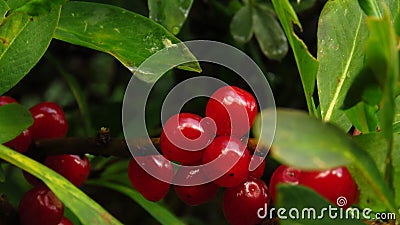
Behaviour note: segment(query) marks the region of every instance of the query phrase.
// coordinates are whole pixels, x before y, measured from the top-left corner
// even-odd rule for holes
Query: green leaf
[[[358,2],[360,6],[366,15],[371,16],[380,17],[378,18],[382,17],[382,13],[381,12],[378,4],[376,0],[358,0]]]
[[[105,187],[116,191],[121,193],[127,196],[133,200],[137,203],[151,215],[160,223],[164,225],[183,225],[185,224],[176,217],[167,209],[159,203],[151,202],[147,200],[138,192],[132,188],[127,187],[123,185],[118,184],[114,182],[110,182],[100,180],[96,181],[90,181],[89,184]],[[125,178],[128,179],[128,177]]]
[[[292,0],[290,1],[292,6],[296,12],[302,12],[310,9],[316,4],[317,0]]]
[[[190,11],[191,7],[193,3],[193,0],[171,0],[167,1],[161,0],[148,0],[149,12],[149,17],[158,23],[162,24],[166,28],[172,33],[177,36]]]
[[[383,97],[380,106],[380,121],[382,130],[388,140],[392,140],[392,126],[394,121],[395,107],[396,109],[395,96],[397,87],[397,83],[399,75],[399,58],[397,48],[397,41],[396,36],[388,15],[386,15],[381,19],[369,17],[367,20],[368,27],[370,32],[370,35],[366,43],[366,57],[368,66],[373,72],[381,87]]]
[[[261,141],[265,140],[274,135],[274,141],[271,150],[271,155],[276,159],[284,164],[308,170],[323,169],[352,165],[361,171],[364,178],[375,192],[376,198],[380,199],[391,212],[397,212],[392,194],[371,157],[363,150],[342,130],[334,125],[309,116],[303,112],[292,110],[286,110],[282,109],[277,111],[276,131],[274,132],[274,110],[265,110],[262,114],[263,118],[262,120],[261,129],[255,129],[254,133]]]
[[[342,108],[344,110],[348,109],[354,106],[358,103],[362,101],[369,105],[374,106],[379,104],[382,98],[382,92],[379,84],[376,78],[373,73],[369,67],[364,67],[358,74],[352,83],[345,97]]]
[[[273,10],[266,5],[262,4],[257,4],[253,9],[253,27],[255,36],[257,40],[264,55],[271,59],[280,60],[286,55],[288,51],[288,47],[287,40],[283,31],[280,25],[275,19]]]
[[[343,1],[329,1],[325,6],[320,16],[318,30],[318,61],[320,62],[317,77],[318,92],[322,117],[324,121],[329,121],[337,125],[347,131],[352,125],[341,108],[348,90],[364,64],[364,45],[365,41],[368,36],[368,31],[365,22],[365,16],[356,1],[352,0],[345,0]]]
[[[314,103],[313,96],[315,86],[316,76],[318,68],[318,63],[316,60],[307,49],[307,48],[303,41],[295,34],[292,24],[297,25],[301,30],[301,24],[297,17],[295,12],[291,6],[289,0],[272,0],[274,7],[276,13],[279,19],[294,54],[295,58],[302,82],[309,113],[312,115],[317,116],[319,115]]]
[[[253,33],[253,26],[252,11],[252,7],[248,5],[244,5],[241,9],[237,11],[232,20],[230,24],[230,31],[233,37],[237,42],[244,43],[248,42],[252,37]]]
[[[363,102],[360,102],[355,106],[348,110],[346,110],[346,114],[349,119],[351,122],[355,127],[357,129],[363,133],[363,134],[371,132],[376,132],[376,128],[378,127],[378,120],[377,113],[378,109],[377,105],[369,105]]]
[[[56,195],[64,204],[67,207],[78,217],[82,224],[111,225],[117,225],[122,224],[106,211],[97,203],[90,198],[84,193],[63,177],[57,173],[43,165],[21,154],[2,145],[0,145],[0,158],[26,171],[42,180]]]
[[[4,143],[9,141],[13,139],[33,124],[33,119],[29,111],[23,106],[19,104],[11,103],[13,104],[7,104],[0,107],[0,143]]]
[[[364,134],[353,137],[353,140],[364,150],[369,154],[374,161],[382,177],[383,177],[385,172],[386,158],[388,147],[389,146],[387,140],[384,138],[382,133],[371,133],[367,134]],[[369,208],[376,212],[381,212],[385,210],[385,205],[380,200],[376,198],[376,194],[373,189],[364,178],[362,175],[362,171],[358,169],[353,169],[351,170],[353,177],[357,183],[360,190],[360,197],[359,206],[362,208],[368,207]]]
[[[96,3],[82,2],[69,2],[63,6],[59,23],[54,36],[57,39],[101,51],[109,54],[115,57],[126,67],[133,72],[136,70],[141,63],[153,54],[162,49],[172,46],[180,41],[170,33],[163,27],[152,20],[135,13],[114,6]],[[179,68],[198,72],[202,72],[198,61],[192,63],[180,66]],[[194,61],[194,56],[188,51],[180,57]]]
[[[295,224],[302,225],[329,225],[333,224],[350,225],[358,224],[361,225],[365,225],[365,223],[361,221],[353,219],[352,215],[347,214],[347,219],[345,210],[332,205],[332,204],[319,195],[314,191],[306,187],[295,185],[278,185],[278,207],[286,209],[284,216],[288,218],[280,220],[280,225],[291,225]],[[296,216],[298,211],[298,218],[292,218],[288,215]],[[360,215],[362,214],[362,210],[360,210]],[[292,214],[288,213],[292,210]]]
[[[65,0],[25,0],[25,3],[21,6],[17,8],[11,8],[11,13],[18,12],[22,12],[32,16],[36,16],[50,12],[53,8],[59,7],[61,5],[67,1]]]
[[[0,95],[4,93],[21,80],[35,65],[43,55],[47,49],[49,45],[59,18],[60,8],[56,8],[49,13],[38,16],[40,17],[31,18],[27,14],[19,13],[10,14],[0,22]]]

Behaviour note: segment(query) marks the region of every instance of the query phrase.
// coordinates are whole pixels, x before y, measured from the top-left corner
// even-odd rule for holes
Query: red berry
[[[265,168],[266,163],[265,158],[255,155],[253,155],[250,162],[250,166],[253,163],[257,164],[260,163],[257,168],[252,171],[249,171],[249,176],[251,176],[257,178],[261,178],[263,175]]]
[[[4,144],[4,145],[13,149],[21,153],[23,153],[27,151],[32,142],[32,138],[29,130],[26,130],[24,131],[14,139]]]
[[[41,185],[33,188],[24,195],[20,202],[19,207],[19,211],[20,221],[22,225],[55,225],[59,223],[63,215],[64,211],[64,207],[62,203],[51,190],[46,187]]]
[[[213,198],[219,190],[219,186],[212,182],[207,183],[199,185],[191,185],[200,183],[206,179],[205,175],[203,174],[203,170],[194,168],[195,169],[180,167],[175,175],[174,180],[180,183],[184,183],[188,186],[174,186],[174,190],[180,199],[187,204],[193,206],[202,204],[207,202]]]
[[[189,113],[181,113],[170,117],[164,125],[160,140],[160,147],[163,154],[167,159],[181,163],[186,164],[200,160],[202,157],[204,148],[210,143],[214,135],[214,133],[211,124],[207,124],[207,120],[202,120],[202,117]]]
[[[224,174],[213,182],[222,187],[232,187],[238,185],[244,181],[248,175],[249,171],[248,170],[249,165],[251,156],[245,145],[238,139],[234,137],[225,136],[221,136],[214,139],[209,146],[205,149],[202,161],[204,165],[205,163],[213,162],[205,166],[206,175],[210,178],[218,177],[218,174]]]
[[[32,138],[30,133],[29,130],[25,130],[18,136],[14,139],[4,144],[4,145],[13,149],[21,153],[23,153],[27,151],[32,141]],[[6,96],[0,96],[0,106],[12,103],[18,103],[16,100],[10,97]]]
[[[174,169],[172,163],[166,159],[161,155],[152,155],[148,156],[137,156],[130,161],[128,169],[128,174],[130,181],[136,190],[142,194],[147,200],[155,202],[160,200],[165,197],[169,190],[174,174]],[[141,165],[147,169],[145,171],[140,165]],[[162,180],[157,179],[156,177],[162,178]],[[169,181],[167,183],[163,181]]]
[[[12,103],[18,103],[15,99],[8,96],[0,96],[0,106]]]
[[[271,177],[269,187],[270,193],[272,198],[275,203],[277,203],[277,186],[282,183],[285,184],[297,185],[300,181],[300,177],[301,171],[297,169],[283,165],[281,165],[274,171]]]
[[[76,186],[81,186],[87,179],[89,175],[90,171],[90,162],[86,156],[81,157],[77,155],[65,154],[62,155],[47,156],[44,162],[44,164],[58,173],[63,176]]]
[[[231,86],[226,86],[219,89],[213,93],[206,107],[206,116],[212,118],[216,124],[217,128],[217,135],[232,135],[238,137],[242,136],[249,131],[253,123],[258,111],[257,107],[257,103],[253,95],[246,91],[237,87]]]
[[[350,207],[357,199],[358,188],[355,182],[346,167],[338,167],[338,168],[322,171],[302,171],[300,177],[300,184],[308,187],[312,189],[317,192],[331,202],[341,207],[346,208]]]
[[[249,177],[245,182],[235,187],[227,188],[224,193],[223,200],[223,208],[224,214],[227,219],[231,225],[255,225],[261,223],[263,218],[259,218],[259,209],[268,209],[268,205],[270,204],[270,197],[267,186],[262,180],[257,178]]]
[[[34,123],[29,129],[34,140],[40,139],[51,138],[61,138],[66,136],[68,129],[68,125],[63,111],[57,104],[50,102],[42,102],[35,106],[30,109],[30,111],[34,119]]]
[[[64,216],[58,224],[59,225],[73,225],[73,223],[67,218],[65,217]]]

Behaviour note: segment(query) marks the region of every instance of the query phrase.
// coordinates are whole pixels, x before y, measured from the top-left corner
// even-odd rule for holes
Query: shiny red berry
[[[251,176],[257,178],[261,178],[263,176],[265,168],[266,163],[265,158],[255,155],[253,155],[250,162],[250,166],[252,163],[256,163],[256,164],[260,163],[254,170],[249,172],[249,176]]]
[[[14,139],[4,144],[4,145],[13,149],[21,153],[23,153],[27,151],[32,141],[32,138],[30,133],[29,130],[25,130],[18,136]],[[0,96],[0,106],[12,103],[18,103],[16,100],[10,97],[6,96]]]
[[[35,187],[26,193],[21,200],[19,206],[19,211],[20,221],[22,225],[55,225],[59,223],[63,215],[64,211],[64,207],[62,203],[51,190],[44,186],[40,185]]]
[[[350,173],[346,167],[340,167],[328,170],[320,171],[305,171],[301,172],[300,179],[300,184],[308,187],[319,193],[320,195],[324,197],[332,203],[344,208],[348,208],[357,200],[358,188]]]
[[[209,146],[205,149],[204,154],[202,160],[203,164],[213,162],[205,166],[205,171],[206,175],[211,178],[218,177],[218,174],[224,174],[213,182],[222,187],[232,187],[238,185],[244,181],[248,175],[249,171],[248,170],[251,156],[246,146],[238,139],[234,137],[226,136],[221,136],[214,139]]]
[[[211,141],[214,136],[214,131],[212,124],[207,123],[207,119],[203,120],[200,116],[190,113],[180,113],[169,118],[164,125],[160,140],[160,147],[163,154],[167,159],[184,164],[192,163],[201,159],[205,148]]]
[[[278,184],[283,184],[298,185],[300,182],[300,178],[301,170],[297,169],[283,165],[280,165],[273,173],[270,180],[269,189],[272,199],[276,204],[277,202],[277,188]]]
[[[166,159],[161,155],[152,155],[148,156],[137,156],[130,161],[128,168],[128,175],[131,183],[136,190],[144,196],[147,200],[155,202],[160,200],[165,197],[169,190],[174,174],[174,169],[172,163]],[[147,170],[144,170],[141,166],[142,165]],[[157,179],[156,177],[162,178],[162,180]]]
[[[69,154],[65,154],[63,155],[59,155],[47,156],[44,162],[45,165],[58,173],[63,176],[76,186],[81,186],[87,179],[89,175],[90,171],[90,162],[86,156],[81,157],[81,156]]]
[[[0,106],[12,103],[18,103],[15,99],[8,96],[0,96]]]
[[[21,153],[23,153],[27,151],[32,142],[32,137],[29,130],[26,130],[24,131],[14,139],[4,144],[4,145],[13,149]]]
[[[206,107],[206,116],[212,118],[216,124],[217,128],[217,135],[232,135],[238,137],[242,136],[249,131],[253,123],[258,111],[257,103],[253,95],[246,91],[237,87],[231,86],[226,86],[219,89],[213,93]]]
[[[63,110],[57,104],[50,102],[42,102],[35,106],[30,109],[30,111],[34,119],[34,123],[29,129],[34,140],[40,139],[51,138],[61,138],[66,136],[68,130],[68,126]]]
[[[263,219],[258,216],[267,213],[265,212],[260,213],[260,211],[267,210],[270,203],[270,197],[268,189],[266,184],[262,180],[257,178],[249,177],[245,182],[235,187],[229,188],[225,190],[223,198],[223,208],[224,214],[227,219],[231,225],[255,225],[260,223]]]
[[[73,225],[73,224],[68,218],[64,217],[63,217],[59,223],[56,225]]]
[[[188,205],[193,206],[203,204],[211,200],[215,196],[219,189],[219,186],[212,182],[208,182],[203,184],[197,185],[193,185],[196,184],[201,183],[207,179],[201,169],[180,167],[175,175],[174,180],[180,183],[185,183],[185,186],[174,186],[174,189],[179,198]]]

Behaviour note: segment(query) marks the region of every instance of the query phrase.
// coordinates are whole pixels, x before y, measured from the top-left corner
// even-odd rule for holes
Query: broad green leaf
[[[126,67],[134,73],[139,65],[150,56],[160,50],[172,46],[180,41],[159,24],[150,19],[124,9],[114,6],[96,3],[82,2],[69,2],[63,6],[61,16],[54,37],[57,39],[97,50],[107,53],[115,57]],[[202,71],[197,61],[178,68],[199,72]],[[188,51],[180,57],[194,61],[194,56]]]
[[[59,18],[60,8],[56,8],[49,13],[32,18],[23,13],[17,13],[11,14],[5,18],[1,18],[0,27],[0,95],[4,93],[16,84],[28,73],[44,54],[49,45]]]
[[[0,0],[0,15],[5,15],[7,11],[9,8],[9,7],[5,1],[4,0]]]
[[[382,133],[372,133],[368,134],[364,134],[353,137],[353,140],[364,150],[369,154],[374,161],[382,177],[383,177],[385,172],[386,158],[387,153],[388,149],[388,142],[384,137]],[[353,177],[357,183],[360,190],[360,199],[359,204],[361,208],[367,207],[371,209],[376,212],[381,212],[385,210],[385,206],[380,200],[376,198],[376,194],[373,189],[363,177],[361,171],[357,169],[353,169],[351,170]]]
[[[244,5],[239,11],[237,11],[232,20],[230,24],[230,31],[232,35],[232,36],[237,42],[244,43],[248,42],[252,37],[253,35],[253,26],[252,11],[252,7],[248,5]]]
[[[286,209],[286,213],[282,214],[288,218],[280,220],[280,225],[291,225],[295,224],[302,225],[329,225],[334,224],[349,225],[353,225],[357,224],[361,225],[365,225],[365,223],[359,220],[354,219],[350,213],[346,214],[346,210],[333,205],[314,191],[306,187],[289,185],[278,185],[278,207]],[[360,219],[362,216],[362,210],[360,210]],[[290,210],[292,214],[288,214]],[[298,218],[292,218],[292,216],[296,217]]]
[[[399,59],[397,47],[397,39],[389,17],[386,15],[381,19],[370,17],[367,20],[368,27],[370,32],[370,35],[366,43],[366,57],[368,66],[373,72],[381,87],[383,97],[380,106],[380,121],[382,130],[388,140],[392,140],[392,127],[394,119],[396,105],[395,100],[395,96],[397,87],[397,83],[399,75]]]
[[[98,181],[90,181],[89,184],[105,187],[116,191],[121,193],[127,196],[133,200],[138,204],[157,220],[160,224],[167,225],[183,225],[185,224],[176,217],[167,209],[159,203],[151,202],[147,200],[138,192],[132,188],[127,187],[123,185],[113,182],[109,182],[100,180]],[[128,180],[128,177],[125,178]]]
[[[253,9],[253,28],[255,36],[257,40],[264,55],[271,59],[280,60],[286,55],[288,51],[288,47],[287,40],[283,31],[279,23],[275,19],[273,10],[266,5],[262,4],[257,4]]]
[[[329,121],[337,125],[347,131],[352,125],[341,108],[348,90],[364,64],[364,43],[369,34],[365,22],[365,16],[356,1],[352,0],[344,0],[342,1],[331,1],[327,2],[320,16],[318,30],[318,61],[320,62],[317,77],[318,92],[322,117],[324,121]]]
[[[279,19],[285,33],[288,41],[292,49],[295,58],[302,82],[309,113],[314,116],[318,116],[319,114],[317,110],[313,99],[313,95],[315,86],[316,76],[318,68],[318,63],[316,60],[307,49],[306,45],[304,43],[295,33],[293,28],[293,24],[298,26],[301,30],[301,25],[299,21],[295,12],[291,6],[288,0],[272,0],[274,7],[276,13]]]
[[[358,103],[362,101],[369,105],[374,106],[379,104],[382,98],[382,91],[378,82],[371,69],[366,66],[360,71],[352,83],[345,97],[342,108],[344,111],[354,106]]]
[[[378,107],[377,105],[369,105],[363,102],[360,102],[355,106],[348,110],[346,110],[346,114],[349,119],[351,122],[355,127],[357,129],[363,133],[363,134],[371,132],[376,132],[376,128],[378,127],[378,119],[377,115]]]
[[[180,32],[181,28],[187,17],[190,11],[191,7],[193,3],[193,0],[171,0],[167,1],[163,0],[148,0],[149,12],[149,17],[158,23],[162,24],[166,28],[172,33],[176,35]]]
[[[378,4],[376,0],[358,0],[358,2],[360,6],[363,10],[366,15],[370,16],[374,16],[379,18],[382,17],[382,13],[381,12]]]
[[[375,164],[374,160],[362,149],[341,129],[334,125],[309,116],[306,113],[294,110],[286,110],[282,109],[277,111],[276,131],[274,132],[273,110],[267,110],[262,113],[263,118],[261,126],[261,130],[254,130],[255,135],[261,140],[268,140],[268,137],[274,135],[274,140],[271,150],[271,155],[280,162],[284,164],[308,170],[334,168],[334,167],[351,165],[361,171],[363,177],[375,192],[376,198],[383,202],[387,209],[397,213],[396,206],[393,200],[393,196]]]
[[[78,217],[82,224],[107,225],[117,225],[122,224],[111,215],[98,204],[90,198],[84,193],[63,177],[57,173],[43,165],[21,154],[2,145],[0,145],[0,158],[20,168],[41,179],[56,195],[64,204],[67,207]]]
[[[32,16],[36,16],[50,12],[53,8],[58,7],[67,1],[65,0],[25,0],[23,5],[17,8],[11,8],[11,13],[18,12],[22,12]],[[23,2],[21,1],[16,1],[19,2]]]
[[[13,104],[7,104],[0,107],[0,143],[4,143],[9,141],[13,139],[19,135],[23,131],[33,124],[33,119],[30,113],[23,105],[17,104],[11,103]]]

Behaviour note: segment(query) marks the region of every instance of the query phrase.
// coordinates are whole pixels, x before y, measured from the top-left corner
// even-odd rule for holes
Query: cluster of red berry
[[[20,220],[22,225],[68,225],[72,224],[67,218],[63,217],[64,212],[64,208],[63,204],[55,195],[43,182],[24,171],[24,176],[34,187],[25,194],[20,201],[19,210]],[[62,138],[66,136],[68,129],[68,125],[62,109],[57,104],[49,102],[42,102],[29,109],[34,121],[33,125],[23,132],[12,141],[5,143],[5,145],[21,153],[25,153],[28,149],[33,141],[41,139],[56,138]],[[43,160],[43,164],[57,172],[63,176],[76,186],[80,186],[85,182],[89,174],[90,168],[89,160],[86,156],[82,156],[65,154],[61,155],[48,156]],[[7,96],[0,96],[0,106],[7,104],[19,104],[16,100]]]
[[[186,185],[174,185],[175,192],[182,201],[189,205],[198,205],[207,202],[213,198],[221,186],[225,188],[223,200],[223,211],[228,221],[232,224],[256,224],[262,221],[257,216],[257,210],[270,202],[270,197],[267,185],[261,180],[266,162],[260,157],[251,154],[241,139],[250,129],[258,112],[257,102],[251,93],[237,87],[225,86],[213,93],[206,107],[206,119],[191,113],[180,113],[169,118],[163,126],[163,130],[160,139],[160,148],[163,155],[137,156],[131,160],[128,172],[131,183],[147,200],[157,201],[165,197],[170,187],[170,183]],[[249,166],[252,160],[257,160],[261,164],[254,170],[249,172]],[[180,164],[175,174],[171,160]],[[141,165],[150,169],[151,175],[144,170]],[[162,181],[154,177],[162,178]]]
[[[171,187],[170,183],[184,183],[188,185],[174,185],[175,192],[182,201],[189,205],[198,205],[207,202],[214,197],[220,187],[225,188],[223,199],[223,209],[225,217],[233,225],[254,225],[260,223],[262,219],[257,216],[259,209],[269,205],[271,197],[276,204],[277,200],[277,185],[281,183],[306,186],[314,190],[337,206],[347,208],[357,201],[359,193],[357,186],[347,169],[343,167],[324,171],[303,171],[282,165],[275,170],[271,178],[269,189],[261,178],[264,172],[265,160],[257,155],[252,156],[241,139],[250,129],[258,112],[256,100],[251,94],[237,87],[227,86],[219,89],[212,95],[206,107],[206,119],[192,113],[180,113],[169,118],[163,126],[163,130],[160,139],[160,148],[163,155],[137,156],[130,162],[128,172],[131,183],[145,198],[151,201],[158,201],[165,197]],[[255,170],[249,171],[250,160],[263,161]],[[197,166],[201,165],[206,167],[178,167],[175,172],[171,160],[185,166]],[[199,181],[203,181],[204,177],[217,178],[210,182],[198,185]],[[147,172],[142,168],[146,168]]]

